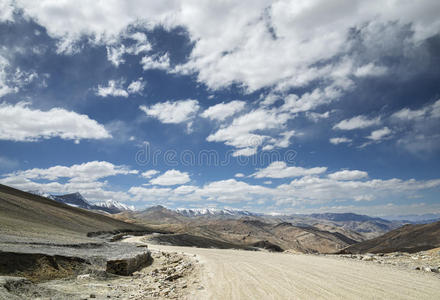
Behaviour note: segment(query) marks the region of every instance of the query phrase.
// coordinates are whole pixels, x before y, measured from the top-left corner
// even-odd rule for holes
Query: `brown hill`
[[[160,205],[156,205],[145,210],[138,212],[131,212],[131,215],[136,217],[136,218],[144,220],[148,220],[149,223],[154,224],[176,224],[181,223],[188,220],[183,216],[172,210],[166,208]]]
[[[385,253],[399,251],[411,253],[430,249],[440,247],[440,221],[434,223],[418,225],[405,225],[376,238],[359,243],[348,247],[342,250],[341,253]]]
[[[65,240],[65,238],[74,239],[85,239],[88,233],[94,232],[111,231],[141,231],[147,229],[138,225],[126,223],[107,216],[82,209],[69,206],[44,197],[21,191],[4,185],[0,185],[0,235],[3,240],[31,239],[44,240]]]
[[[154,207],[144,211],[132,213],[128,217],[127,213],[119,214],[119,218],[127,220],[130,217],[136,219],[136,222],[150,226],[155,226],[160,223],[160,229],[172,231],[184,238],[191,236],[191,245],[196,246],[203,247],[206,243],[197,244],[199,240],[197,237],[212,241],[216,241],[227,244],[232,244],[241,247],[247,247],[252,246],[267,245],[274,249],[279,247],[285,250],[290,249],[305,253],[333,253],[350,245],[363,240],[361,236],[353,232],[346,231],[340,228],[328,226],[325,230],[312,226],[296,226],[286,222],[277,222],[258,217],[246,217],[239,219],[225,219],[191,218],[185,217],[175,213],[174,211],[161,207]],[[166,243],[171,244],[176,240],[171,240]],[[177,245],[183,245],[180,240]],[[163,239],[170,239],[170,237],[163,237]]]
[[[340,233],[321,230],[312,226],[296,226],[286,222],[275,224],[256,219],[245,218],[237,220],[219,220],[198,226],[199,231],[198,234],[208,234],[212,237],[220,238],[235,243],[246,245],[252,245],[261,241],[265,241],[278,246],[285,250],[290,249],[305,253],[333,253],[349,245],[358,242]]]

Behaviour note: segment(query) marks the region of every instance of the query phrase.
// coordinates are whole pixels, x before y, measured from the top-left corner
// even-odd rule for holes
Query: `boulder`
[[[138,254],[132,257],[124,257],[108,260],[106,264],[106,271],[113,274],[127,276],[147,266],[152,263],[151,253],[149,251],[142,253]]]

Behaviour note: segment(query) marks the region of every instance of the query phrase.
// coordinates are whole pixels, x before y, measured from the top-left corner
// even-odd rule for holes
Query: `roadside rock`
[[[106,270],[108,273],[127,276],[132,274],[136,271],[151,264],[152,260],[151,255],[149,251],[139,254],[133,257],[120,258],[116,259],[108,260],[106,266]]]
[[[429,250],[408,254],[410,253],[402,252],[381,253],[376,254],[368,253],[360,255],[361,254],[341,254],[336,257],[344,259],[356,259],[362,261],[369,261],[380,264],[385,265],[390,265],[398,267],[412,270],[417,271],[422,271],[432,273],[437,273],[436,276],[440,271],[440,252],[438,248],[433,249]]]

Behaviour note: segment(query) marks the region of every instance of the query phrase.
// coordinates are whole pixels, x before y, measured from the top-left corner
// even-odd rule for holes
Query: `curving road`
[[[338,259],[324,256],[300,255],[232,250],[206,249],[168,246],[148,245],[152,249],[182,252],[196,256],[203,266],[201,277],[201,284],[204,288],[196,296],[192,295],[190,299],[307,299],[440,299],[440,276],[419,271],[403,270],[387,266],[364,262]]]

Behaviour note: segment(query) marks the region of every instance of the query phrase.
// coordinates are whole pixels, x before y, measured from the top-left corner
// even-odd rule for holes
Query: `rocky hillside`
[[[146,230],[142,226],[126,223],[107,216],[67,205],[48,198],[25,192],[0,184],[0,234],[4,236],[13,236],[35,238],[49,238],[52,240],[62,236],[85,236],[91,232],[105,231],[138,230]]]
[[[282,220],[300,226],[304,225],[317,227],[321,229],[342,232],[355,232],[361,235],[363,240],[374,238],[399,227],[405,224],[405,222],[399,221],[391,221],[379,218],[351,213],[325,213],[323,214],[297,215],[283,216],[278,218]],[[358,238],[354,237],[354,239],[359,240]]]
[[[296,226],[290,223],[285,222],[279,223],[268,223],[263,220],[255,218],[243,218],[238,220],[219,220],[194,226],[195,234],[201,235],[224,240],[243,245],[252,245],[263,241],[280,247],[284,250],[290,249],[296,251],[304,253],[332,253],[349,245],[358,242],[341,233],[322,230],[312,226]]]
[[[376,238],[359,243],[346,248],[341,252],[346,254],[353,253],[385,253],[399,251],[412,253],[429,249],[440,247],[440,221],[434,223],[418,225],[405,225]]]

